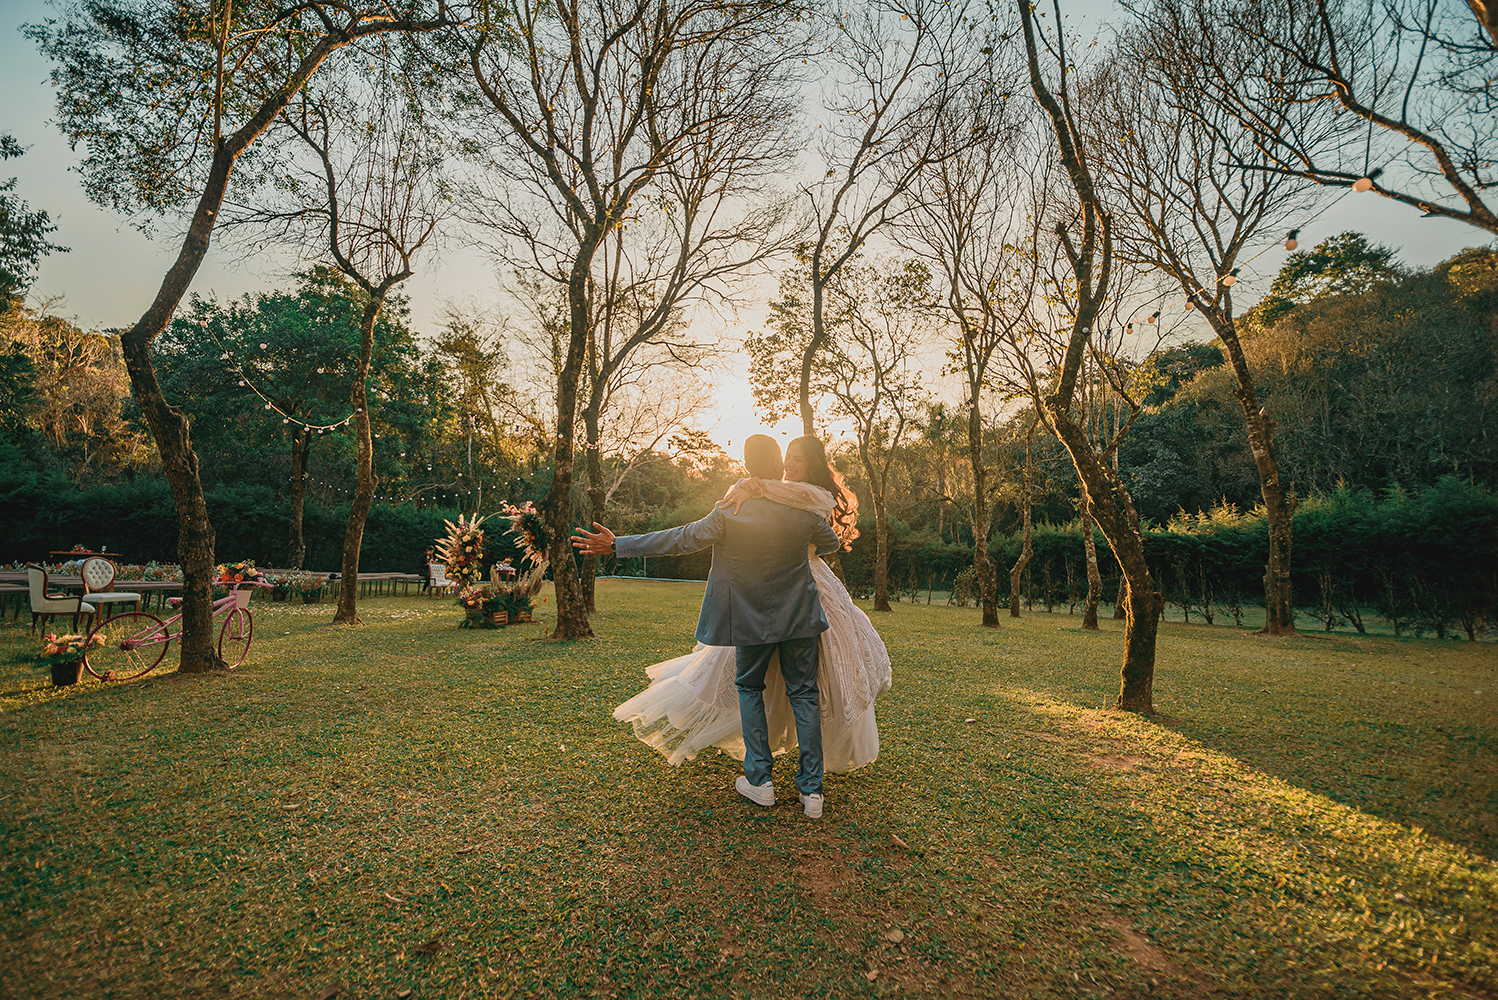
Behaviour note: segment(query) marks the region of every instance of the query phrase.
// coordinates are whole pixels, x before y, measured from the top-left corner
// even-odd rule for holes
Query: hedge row
[[[1395,631],[1433,632],[1441,637],[1458,628],[1472,638],[1498,625],[1498,495],[1455,477],[1413,493],[1395,487],[1378,496],[1365,489],[1344,488],[1301,504],[1294,517],[1292,589],[1296,606],[1306,617],[1327,627],[1347,623],[1362,631],[1364,615],[1375,614]],[[1267,526],[1261,511],[1242,515],[1230,509],[1177,520],[1168,529],[1145,532],[1146,555],[1168,604],[1211,620],[1263,602],[1263,575],[1268,551]],[[1033,556],[1024,580],[1025,598],[1051,607],[1081,602],[1086,590],[1085,565],[1079,527],[1037,526],[1032,539]],[[992,547],[999,565],[999,583],[1007,601],[1008,573],[1022,546],[1020,537],[998,538]],[[1099,532],[1097,544],[1106,602],[1115,595],[1119,569]]]
[[[143,478],[133,483],[78,491],[66,481],[37,476],[23,476],[0,481],[0,523],[8,527],[0,536],[0,563],[45,558],[48,552],[70,549],[74,544],[119,553],[125,562],[177,561],[177,520],[169,487],[163,478]],[[205,495],[216,534],[217,561],[251,559],[265,566],[286,567],[290,504],[277,499],[267,486],[212,487]],[[361,569],[370,572],[415,572],[421,567],[424,549],[445,532],[443,520],[456,518],[458,510],[407,506],[374,506],[367,521],[361,553]],[[304,508],[305,568],[333,571],[340,569],[348,506],[324,507],[309,502]],[[496,558],[519,556],[506,535],[490,531],[489,556]]]

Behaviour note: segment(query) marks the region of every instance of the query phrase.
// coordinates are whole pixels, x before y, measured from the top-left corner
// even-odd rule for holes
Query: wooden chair
[[[91,557],[83,561],[80,572],[84,587],[84,599],[95,605],[114,603],[132,603],[134,610],[140,610],[142,595],[135,592],[113,592],[113,585],[119,569],[111,560],[101,557]],[[100,617],[107,617],[101,610]]]
[[[428,567],[429,573],[429,588],[431,592],[447,592],[456,589],[456,585],[446,577],[445,565],[440,563],[430,563]]]
[[[32,620],[32,633],[36,630],[38,619],[45,617],[49,623],[54,615],[71,614],[73,631],[78,632],[80,616],[94,614],[95,609],[92,604],[84,603],[82,596],[73,596],[47,593],[47,572],[43,567],[33,564],[27,564]]]

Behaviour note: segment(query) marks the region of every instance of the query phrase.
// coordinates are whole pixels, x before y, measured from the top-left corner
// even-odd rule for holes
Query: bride
[[[891,687],[891,665],[886,648],[865,613],[855,605],[834,572],[813,551],[809,562],[828,628],[819,639],[818,683],[824,765],[827,771],[844,773],[875,761],[879,748],[874,700]],[[692,653],[648,667],[649,687],[613,710],[615,719],[632,723],[636,736],[661,752],[674,767],[712,746],[741,760],[745,757],[733,647],[699,645]],[[717,506],[735,508],[749,498],[761,498],[809,511],[828,520],[846,549],[856,535],[857,499],[828,461],[821,441],[812,435],[790,441],[784,455],[784,480],[749,478],[738,482]],[[773,659],[765,680],[764,700],[771,747],[777,755],[797,748],[794,720],[777,659]]]

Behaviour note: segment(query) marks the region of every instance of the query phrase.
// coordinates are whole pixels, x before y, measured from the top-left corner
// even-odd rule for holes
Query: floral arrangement
[[[503,505],[503,515],[510,520],[511,526],[506,533],[515,536],[518,546],[524,553],[526,560],[537,568],[545,566],[549,559],[548,553],[550,541],[542,515],[529,500],[519,506]]]
[[[320,594],[328,583],[324,575],[308,573],[296,575],[294,585],[303,595],[313,595]]]
[[[482,577],[482,566],[485,538],[481,526],[486,518],[482,517],[466,518],[460,514],[457,522],[445,521],[449,533],[446,537],[437,541],[436,550],[438,558],[443,562],[448,578],[458,585],[461,590],[474,587]]]
[[[183,578],[183,572],[180,566],[176,564],[163,564],[156,562],[150,562],[145,565],[143,576],[144,580],[166,580],[181,582]]]
[[[253,561],[246,560],[231,564],[221,564],[215,568],[215,582],[223,584],[260,580],[264,575],[261,571],[257,570]]]
[[[74,662],[82,658],[87,649],[104,644],[106,638],[101,634],[95,634],[88,637],[73,634],[61,635],[49,633],[43,636],[44,647],[37,657],[38,665],[45,666]]]
[[[463,589],[456,601],[468,613],[464,622],[460,623],[460,628],[490,627],[481,620],[483,615],[496,615],[501,611],[505,611],[509,622],[517,622],[521,614],[531,612],[534,606],[530,596],[515,593],[514,589],[485,585]]]
[[[457,603],[466,610],[472,612],[477,612],[489,610],[486,605],[492,596],[492,591],[486,587],[473,587],[462,590],[458,595]]]

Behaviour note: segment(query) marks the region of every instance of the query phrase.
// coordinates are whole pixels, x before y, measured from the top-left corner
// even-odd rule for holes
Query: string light
[[[1231,287],[1236,283],[1239,269],[1235,267],[1230,273],[1221,279],[1221,284],[1225,287]]]
[[[1298,241],[1299,229],[1291,229],[1287,235],[1287,238],[1284,244],[1284,248],[1288,251],[1295,251],[1298,245]]]
[[[325,431],[336,430],[349,424],[355,418],[355,414],[351,414],[339,421],[328,424],[314,424],[288,414],[278,406],[264,393],[248,380],[248,376],[241,366],[234,365],[233,371],[240,376],[239,387],[249,387],[264,403],[264,409],[273,411],[283,417],[283,424],[295,423],[308,430],[317,430],[320,435]],[[231,354],[209,327],[206,319],[198,321],[200,325],[223,351],[219,360],[232,360]],[[268,343],[260,343],[260,349],[267,349]],[[324,369],[319,367],[318,372],[322,373]]]

